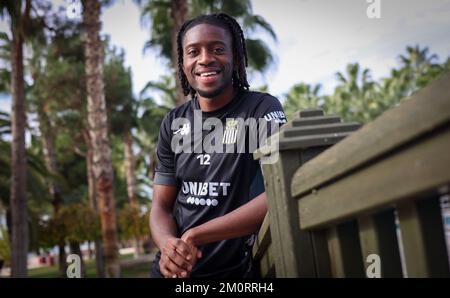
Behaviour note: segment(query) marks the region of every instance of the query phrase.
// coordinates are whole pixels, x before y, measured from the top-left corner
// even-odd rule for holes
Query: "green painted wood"
[[[447,250],[445,242],[445,234],[443,228],[440,206],[439,197],[435,196],[427,199],[414,202],[410,202],[398,205],[397,209],[400,225],[406,265],[407,277],[450,277]]]
[[[357,168],[423,135],[427,134],[441,126],[447,125],[450,120],[450,93],[447,88],[450,84],[450,72],[414,95],[399,106],[384,113],[374,121],[366,125],[350,136],[317,158],[300,168],[293,177],[292,192],[293,196],[297,197],[312,190]]]
[[[342,132],[350,132],[359,129],[361,125],[358,123],[336,123],[334,124],[327,124],[310,126],[294,127],[296,128],[286,129],[281,132],[282,137],[285,138],[305,136],[325,134],[335,133]]]
[[[282,260],[284,264],[285,272],[278,277],[315,277],[314,261],[310,236],[307,232],[300,231],[298,223],[299,222],[297,208],[298,210],[297,201],[292,199],[290,195],[290,179],[295,171],[301,164],[303,152],[299,153],[295,151],[289,151],[285,152],[281,152],[279,160],[273,167],[276,167],[280,177],[279,190],[277,198],[277,211],[279,220],[279,228],[283,236],[283,240],[281,244],[282,250]]]
[[[367,257],[372,254],[376,254],[380,257],[381,265],[381,277],[402,277],[402,271],[398,243],[395,228],[395,220],[393,210],[387,210],[371,216],[365,216],[358,219],[359,232],[364,266],[366,271],[368,267],[371,263],[367,262]]]
[[[267,251],[269,244],[270,246],[271,239],[269,221],[269,215],[266,215],[262,224],[259,231],[258,236],[253,247],[253,252],[252,250],[254,260],[260,260],[262,257]]]
[[[278,172],[276,166],[269,164],[262,164],[262,168],[264,179],[268,181],[266,186],[268,210],[271,239],[271,244],[273,252],[273,261],[275,265],[277,276],[285,275],[286,270],[285,270],[282,250],[283,232],[280,228],[280,221],[279,216],[277,211],[276,213],[277,207],[278,197],[280,193],[280,180]]]
[[[318,116],[322,116],[324,115],[324,111],[320,109],[316,108],[310,108],[308,109],[303,109],[298,111],[294,113],[294,119],[297,118],[314,117]]]
[[[341,122],[341,120],[339,116],[316,116],[312,117],[308,117],[296,119],[292,120],[292,124],[294,128],[295,127],[310,125],[317,125],[331,123],[337,123]]]
[[[336,227],[331,227],[328,231],[327,237],[330,262],[331,276],[337,278],[341,278],[345,277],[344,263],[342,253],[341,246],[339,242],[339,239]]]
[[[424,238],[428,264],[431,277],[450,277],[449,263],[444,261],[449,259],[446,244],[446,238],[442,216],[440,202],[440,195],[434,195],[429,198],[417,201],[418,212],[422,228],[424,232]]]
[[[296,150],[319,146],[333,145],[337,143],[347,137],[352,133],[350,132],[339,132],[337,133],[324,134],[318,135],[293,137],[284,139],[280,139],[279,144],[279,150]]]
[[[336,226],[337,237],[339,242],[344,272],[345,277],[365,277],[365,272],[364,268],[363,259],[358,231],[358,225],[356,220],[351,220],[351,221],[340,224]]]
[[[333,224],[357,216],[367,214],[388,206],[398,201],[405,200],[415,194],[425,192],[450,183],[450,136],[450,129],[438,130],[433,134],[393,153],[389,156],[356,172],[301,198],[299,202],[299,210],[300,228],[305,229],[316,228]]]
[[[397,234],[394,210],[389,208],[388,210],[384,210],[373,215],[373,220],[377,233],[378,244],[380,251],[380,255],[382,267],[382,277],[393,278],[398,278],[403,277],[399,247],[399,243],[397,238]]]
[[[328,278],[332,277],[330,258],[330,255],[328,249],[327,234],[327,230],[314,230],[309,232],[310,234],[314,257],[315,263],[314,261],[315,267],[316,277],[323,278]]]
[[[260,268],[261,276],[265,278],[275,277],[276,275],[276,270],[274,265],[273,254],[273,248],[271,243],[269,246],[266,254],[264,254],[260,262]]]

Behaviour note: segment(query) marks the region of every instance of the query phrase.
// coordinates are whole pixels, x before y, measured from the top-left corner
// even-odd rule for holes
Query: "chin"
[[[202,90],[197,90],[197,92],[201,97],[209,99],[212,99],[216,97],[221,94],[224,90],[223,88],[219,88],[215,90],[208,90],[210,91]]]

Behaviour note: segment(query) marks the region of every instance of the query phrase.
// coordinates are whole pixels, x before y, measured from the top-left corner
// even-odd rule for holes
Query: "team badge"
[[[222,143],[225,144],[232,144],[236,143],[238,131],[238,126],[239,122],[238,121],[233,119],[230,119],[226,121],[225,131],[224,129],[224,131]]]

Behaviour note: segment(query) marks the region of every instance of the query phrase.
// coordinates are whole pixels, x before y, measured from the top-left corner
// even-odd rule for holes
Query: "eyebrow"
[[[207,42],[208,45],[213,44],[219,44],[225,46],[226,46],[226,43],[220,40],[215,40],[213,41]],[[194,47],[199,45],[203,43],[202,42],[198,42],[196,43],[191,43],[184,46],[185,49],[190,47]]]

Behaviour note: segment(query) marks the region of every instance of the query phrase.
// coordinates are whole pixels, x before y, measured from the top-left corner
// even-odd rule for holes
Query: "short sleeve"
[[[177,181],[175,176],[174,153],[171,148],[171,139],[170,118],[168,113],[163,120],[160,128],[157,148],[156,157],[156,163],[155,176],[154,183],[164,185],[177,185]]]
[[[258,126],[258,131],[264,131],[263,135],[267,138],[271,136],[274,133],[278,132],[280,127],[287,122],[287,119],[281,104],[279,100],[269,94],[265,94],[260,101],[257,106],[254,115],[255,118],[259,119]],[[257,144],[264,144],[265,140],[261,138]],[[261,124],[265,126],[263,128]]]

